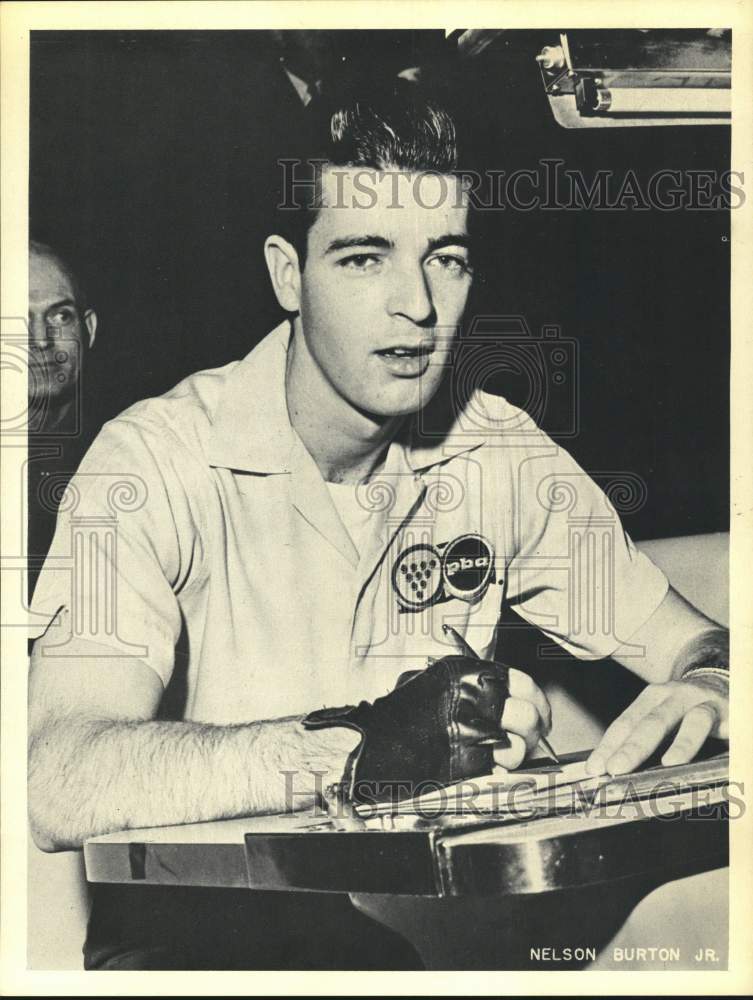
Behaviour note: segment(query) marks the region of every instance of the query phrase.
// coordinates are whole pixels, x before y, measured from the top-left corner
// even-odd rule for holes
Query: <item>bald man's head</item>
[[[88,306],[83,288],[69,264],[51,246],[32,240],[29,246],[29,328],[31,360],[30,365],[30,400],[54,407],[72,398],[79,380],[84,356],[93,345],[97,327],[96,313]]]

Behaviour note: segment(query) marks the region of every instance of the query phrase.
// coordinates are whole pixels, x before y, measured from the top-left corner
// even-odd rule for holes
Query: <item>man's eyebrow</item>
[[[451,233],[429,240],[427,252],[432,252],[440,248],[452,245],[470,248],[472,243],[471,239],[467,233]]]
[[[71,298],[66,298],[52,304],[45,309],[45,312],[60,308],[64,306],[69,306],[76,307],[75,301]]]
[[[325,251],[325,255],[344,249],[354,248],[375,247],[382,249],[393,249],[394,243],[390,240],[382,236],[368,235],[351,236],[334,239],[328,245]],[[470,248],[471,240],[467,233],[450,233],[428,240],[426,253],[430,253],[439,248],[452,245]]]
[[[335,239],[330,242],[325,251],[325,255],[339,250],[357,247],[377,247],[381,249],[390,249],[394,246],[393,242],[381,236],[371,235],[353,236]]]

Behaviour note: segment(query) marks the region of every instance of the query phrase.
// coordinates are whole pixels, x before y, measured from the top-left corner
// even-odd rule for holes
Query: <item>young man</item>
[[[349,793],[383,780],[451,780],[490,768],[491,751],[479,753],[476,723],[497,734],[494,761],[515,768],[551,726],[548,700],[527,674],[457,657],[394,690],[400,675],[457,651],[442,626],[450,625],[488,659],[503,598],[577,656],[615,656],[650,683],[628,712],[614,723],[591,758],[594,773],[636,768],[675,729],[666,763],[691,759],[709,733],[726,736],[725,633],[669,589],[663,576],[614,525],[614,510],[590,479],[518,409],[474,390],[460,404],[453,379],[457,335],[473,278],[472,238],[451,117],[408,89],[382,98],[346,102],[327,117],[318,156],[325,164],[305,211],[293,211],[264,249],[276,296],[289,317],[241,362],[192,376],[161,398],[139,403],[105,426],[81,467],[33,602],[40,622],[30,678],[30,814],[37,843],[47,850],[71,848],[103,831],[280,811],[291,805],[285,772],[295,772],[295,805],[306,808],[317,798],[316,771],[347,780]],[[152,898],[139,888],[126,906],[95,909],[90,930],[89,967],[317,967],[394,967],[411,961],[354,917],[327,911],[328,902],[250,894],[214,910],[201,890]],[[555,494],[561,485],[574,490],[579,523],[610,535],[597,602],[608,612],[595,628],[578,622],[582,602],[568,562],[572,524]],[[157,717],[169,682],[186,694],[178,722]],[[316,710],[365,701],[358,712]],[[457,703],[474,710],[461,719]]]

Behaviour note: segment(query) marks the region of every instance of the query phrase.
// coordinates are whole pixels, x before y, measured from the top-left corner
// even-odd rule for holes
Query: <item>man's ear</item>
[[[87,329],[89,337],[88,347],[92,348],[94,343],[97,329],[97,316],[94,310],[89,309],[85,311],[83,318],[84,322]]]
[[[291,243],[279,235],[272,235],[267,238],[264,245],[265,258],[273,288],[280,306],[287,312],[298,312],[300,307],[301,283],[300,265],[297,252]]]

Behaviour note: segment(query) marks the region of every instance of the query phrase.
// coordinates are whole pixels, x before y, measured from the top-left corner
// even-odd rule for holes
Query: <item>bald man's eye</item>
[[[46,317],[46,321],[50,326],[57,327],[61,327],[69,325],[75,322],[77,317],[75,310],[69,307],[61,307],[48,313]]]

